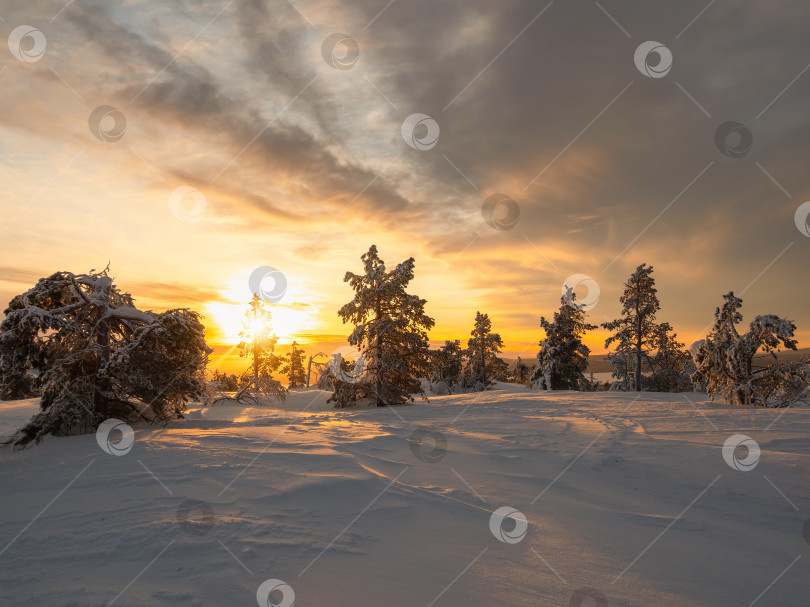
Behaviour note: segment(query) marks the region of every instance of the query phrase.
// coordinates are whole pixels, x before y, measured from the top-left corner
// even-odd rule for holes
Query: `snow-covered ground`
[[[138,427],[132,449],[121,457],[103,452],[94,435],[54,439],[22,452],[0,450],[0,604],[19,606],[256,606],[256,592],[266,579],[287,583],[270,597],[277,604],[325,607],[606,605],[613,606],[807,606],[810,596],[810,409],[742,409],[706,402],[703,394],[535,393],[504,384],[490,393],[431,398],[431,405],[349,411],[327,410],[325,392],[294,393],[281,410],[228,406],[192,411],[186,420],[164,427]],[[750,436],[761,449],[758,465],[748,472],[735,469],[724,461],[722,445],[735,433]],[[0,432],[24,419],[35,401],[0,405]],[[501,507],[517,509],[529,520],[525,537],[512,520],[491,517]]]

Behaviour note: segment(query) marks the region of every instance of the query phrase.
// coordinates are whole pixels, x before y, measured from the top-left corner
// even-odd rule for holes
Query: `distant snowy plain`
[[[271,594],[270,604],[324,607],[434,606],[753,606],[807,607],[810,593],[810,409],[748,409],[707,402],[705,394],[537,393],[507,383],[490,392],[436,397],[407,407],[334,411],[322,391],[296,391],[277,409],[227,405],[191,410],[186,419],[164,427],[136,426],[133,448],[121,457],[104,452],[93,435],[51,439],[24,451],[0,449],[0,606],[253,606],[261,583],[272,578],[288,584],[287,594]],[[752,438],[760,448],[759,461],[750,471],[737,470],[723,458],[723,444],[736,433]],[[0,434],[6,434],[25,421],[37,404],[32,400],[0,404]],[[500,523],[491,514],[504,506],[521,512],[529,523],[525,536],[509,517]]]

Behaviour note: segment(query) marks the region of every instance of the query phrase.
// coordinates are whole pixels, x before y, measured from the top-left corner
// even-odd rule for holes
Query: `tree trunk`
[[[642,321],[639,309],[640,288],[636,296],[636,316],[637,328],[635,360],[635,391],[640,392],[641,390],[641,359],[642,337],[641,330],[642,332]]]

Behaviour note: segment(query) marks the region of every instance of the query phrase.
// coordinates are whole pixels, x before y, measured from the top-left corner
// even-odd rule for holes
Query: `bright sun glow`
[[[222,343],[234,345],[241,341],[239,334],[243,329],[247,304],[233,304],[221,302],[210,302],[206,307],[206,315],[213,319],[218,330],[214,340]],[[272,316],[270,331],[277,336],[279,344],[290,344],[294,339],[301,343],[307,341],[301,337],[300,333],[311,328],[313,324],[313,319],[308,311],[270,304],[269,306]],[[256,332],[263,330],[262,326],[250,326],[251,331]]]

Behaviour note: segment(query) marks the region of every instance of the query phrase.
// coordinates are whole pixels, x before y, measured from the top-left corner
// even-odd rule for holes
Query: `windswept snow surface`
[[[702,394],[540,393],[504,384],[483,394],[432,397],[429,405],[345,411],[328,410],[325,391],[294,392],[280,410],[227,405],[192,411],[186,420],[165,427],[137,427],[131,451],[118,457],[101,450],[95,435],[51,439],[26,451],[0,450],[0,604],[18,606],[256,606],[256,591],[265,580],[281,580],[289,586],[285,596],[270,596],[276,604],[320,607],[441,606],[808,606],[810,598],[810,409],[745,409],[707,402]],[[722,446],[736,434],[749,436],[761,448],[757,466],[745,472],[725,462]],[[492,513],[505,506],[522,512],[529,524],[524,537],[511,519],[491,525]],[[29,402],[0,406],[0,416],[19,416]],[[735,457],[745,463],[747,450],[739,448]]]

